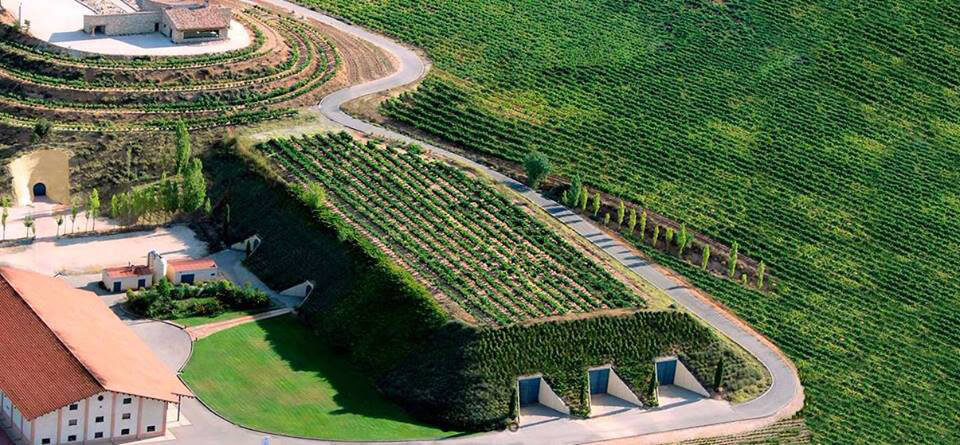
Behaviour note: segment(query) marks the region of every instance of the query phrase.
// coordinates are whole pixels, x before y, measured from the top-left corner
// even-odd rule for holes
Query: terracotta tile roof
[[[212,259],[172,259],[168,261],[168,265],[178,271],[191,270],[198,270],[216,268],[217,266],[216,262]]]
[[[0,338],[0,387],[18,409],[30,420],[103,391],[112,391],[177,403],[179,396],[193,396],[190,392],[136,334],[128,327],[93,293],[72,288],[65,282],[59,279],[8,267],[0,267],[0,325],[5,330]]]
[[[163,10],[164,12],[175,29],[182,31],[187,30],[195,30],[218,29],[229,27],[228,15],[223,11],[227,8],[207,7],[194,9],[186,8],[176,8]]]
[[[151,269],[147,266],[143,265],[130,265],[128,266],[124,266],[108,268],[104,269],[108,277],[114,278],[127,277],[137,277],[151,275],[152,273]]]

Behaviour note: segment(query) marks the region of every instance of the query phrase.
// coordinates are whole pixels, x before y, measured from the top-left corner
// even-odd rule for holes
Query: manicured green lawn
[[[178,319],[173,319],[172,321],[186,327],[192,327],[216,322],[229,320],[247,315],[251,315],[264,311],[262,310],[257,310],[253,311],[228,311],[212,317],[204,316],[187,317]]]
[[[193,355],[183,374],[184,379],[201,399],[222,415],[242,425],[271,432],[334,440],[390,440],[443,438],[459,433],[444,431],[417,423],[399,407],[382,399],[371,382],[343,358],[323,346],[322,341],[291,316],[283,316],[225,330],[195,342]]]

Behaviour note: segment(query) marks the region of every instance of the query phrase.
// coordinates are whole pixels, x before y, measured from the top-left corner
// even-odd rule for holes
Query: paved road
[[[782,356],[756,334],[717,307],[706,302],[620,243],[607,235],[590,222],[515,180],[452,152],[360,120],[348,115],[341,110],[341,105],[355,98],[417,82],[426,72],[426,64],[414,51],[390,39],[283,0],[260,0],[317,20],[378,46],[397,58],[399,70],[390,76],[334,92],[322,99],[319,108],[326,117],[347,127],[364,133],[421,145],[434,153],[484,172],[497,181],[509,187],[549,213],[676,300],[682,306],[728,336],[760,360],[772,375],[772,385],[768,391],[752,401],[733,406],[729,413],[698,419],[691,419],[688,425],[637,425],[634,431],[621,431],[628,435],[754,419],[784,414],[784,410],[798,410],[802,405],[803,390],[795,370]],[[579,441],[559,434],[556,439],[563,442]],[[563,430],[563,426],[551,425],[551,431]]]

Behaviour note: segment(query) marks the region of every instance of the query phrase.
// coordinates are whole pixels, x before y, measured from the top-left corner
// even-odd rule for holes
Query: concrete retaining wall
[[[709,393],[699,382],[685,366],[680,360],[677,360],[677,365],[674,380],[675,385],[685,389],[689,390],[705,397],[710,397]]]

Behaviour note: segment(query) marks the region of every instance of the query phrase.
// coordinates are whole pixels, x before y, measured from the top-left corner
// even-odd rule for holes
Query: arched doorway
[[[47,193],[46,191],[46,187],[44,183],[36,183],[33,187],[33,192],[34,198],[45,197]]]

